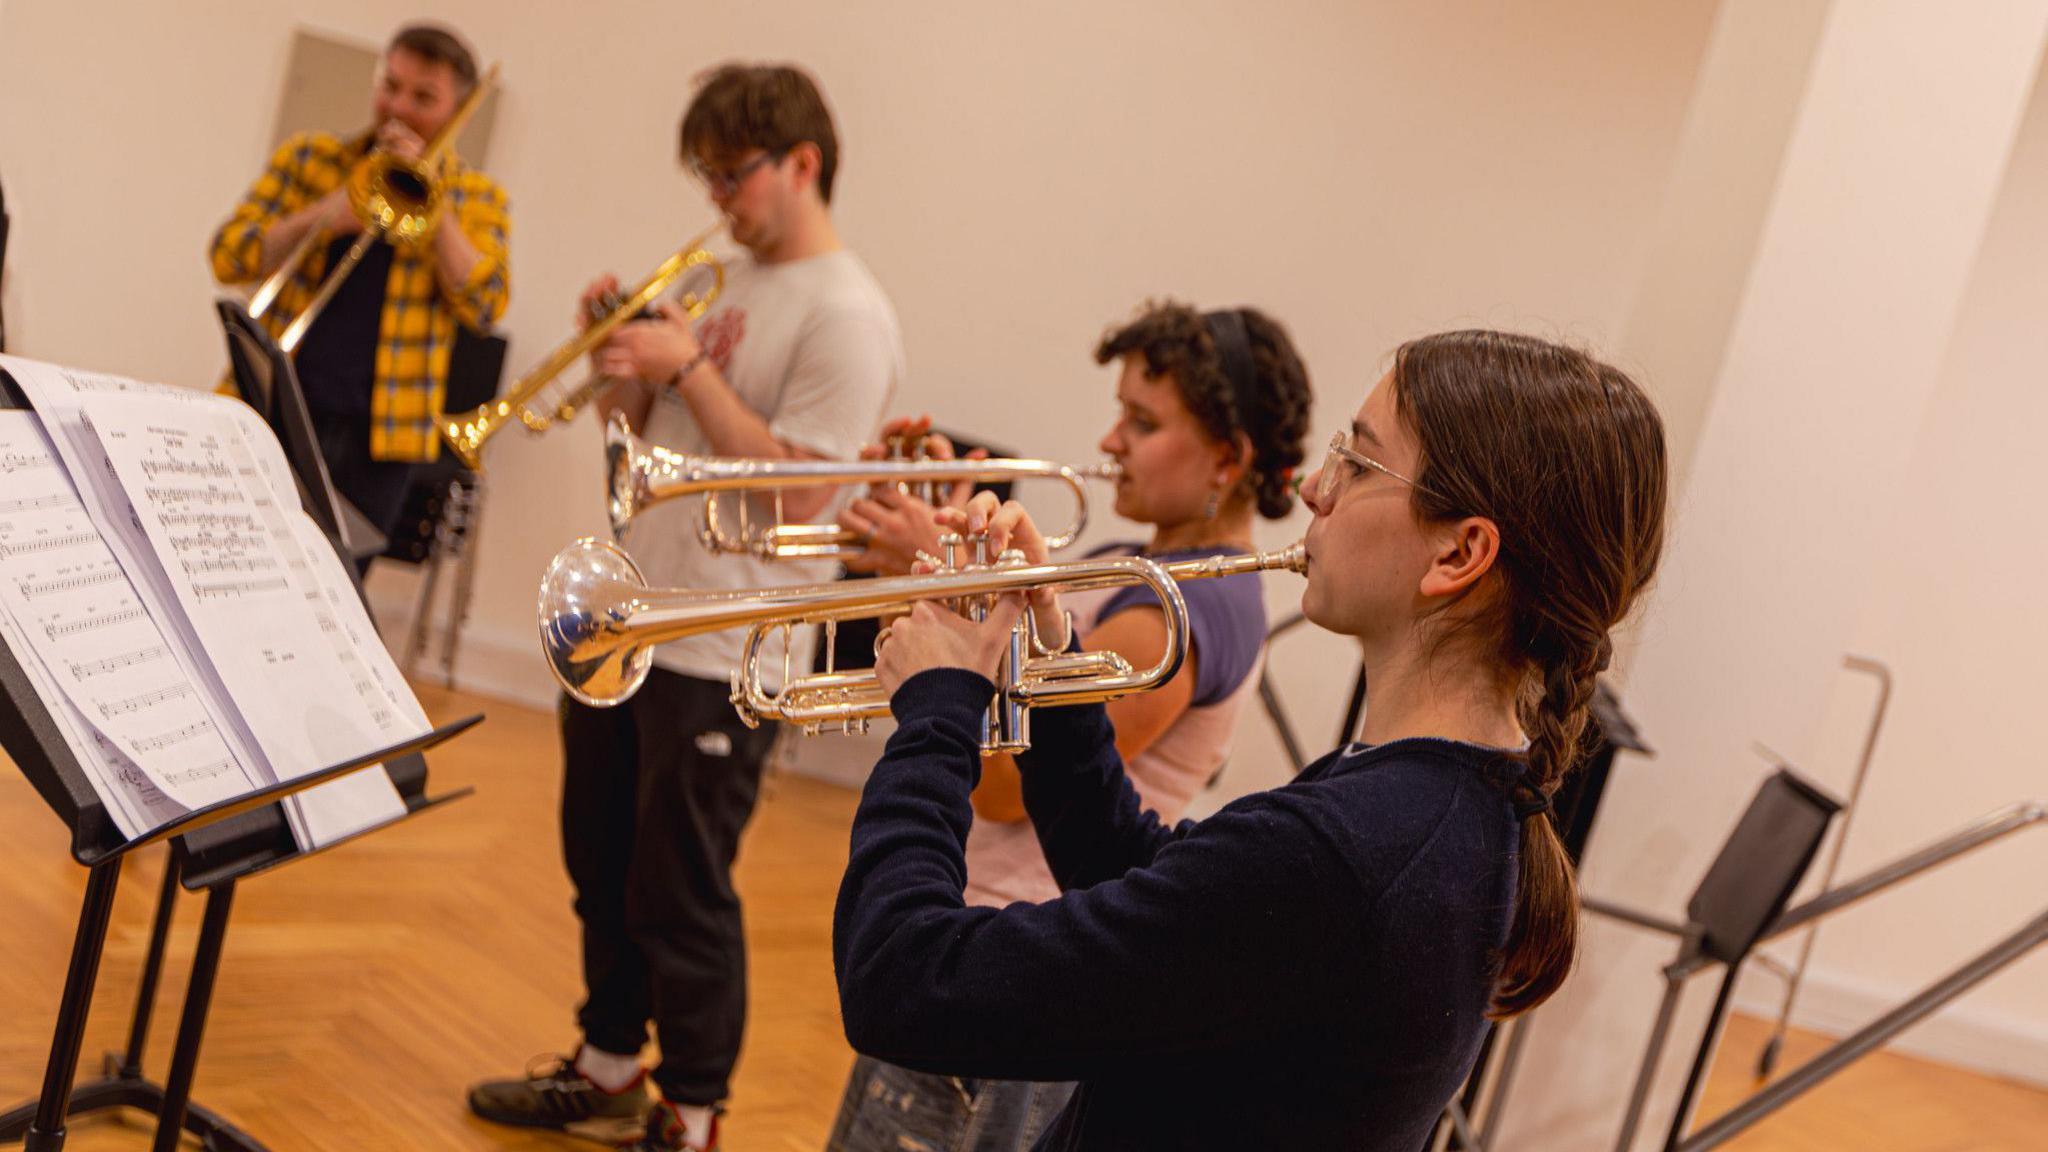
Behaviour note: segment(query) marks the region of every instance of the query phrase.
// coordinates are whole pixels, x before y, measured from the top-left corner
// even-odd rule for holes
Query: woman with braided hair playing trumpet
[[[1316,624],[1359,641],[1369,683],[1364,742],[1332,751],[1283,788],[1243,798],[1204,822],[1169,826],[1139,807],[1101,707],[1050,709],[1034,718],[1034,746],[1019,757],[1025,803],[1063,896],[995,909],[962,904],[962,846],[980,760],[975,738],[999,652],[1022,605],[1008,599],[978,625],[927,603],[893,626],[876,665],[900,724],[864,791],[835,915],[834,951],[845,1029],[856,1050],[909,1067],[963,1077],[1081,1081],[1038,1148],[1338,1148],[1414,1152],[1469,1070],[1488,1022],[1532,1009],[1562,984],[1576,951],[1576,897],[1571,869],[1548,815],[1549,798],[1573,763],[1610,636],[1653,575],[1661,549],[1666,483],[1662,422],[1626,375],[1580,352],[1523,336],[1458,331],[1407,343],[1304,487],[1312,511],[1303,612]],[[945,520],[1027,549],[1036,532],[1023,510],[980,497]],[[1034,603],[1037,622],[1057,633],[1057,605]]]

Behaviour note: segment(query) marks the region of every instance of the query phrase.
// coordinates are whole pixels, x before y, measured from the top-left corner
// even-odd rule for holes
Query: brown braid
[[[1396,405],[1421,445],[1416,510],[1428,522],[1482,515],[1496,523],[1501,539],[1495,618],[1482,622],[1498,635],[1497,658],[1505,676],[1518,685],[1518,714],[1530,748],[1513,799],[1522,832],[1516,905],[1489,1011],[1498,1019],[1519,1014],[1549,998],[1570,971],[1577,943],[1577,892],[1572,868],[1552,820],[1545,818],[1549,800],[1580,756],[1597,677],[1612,657],[1610,634],[1654,575],[1662,544],[1666,475],[1661,421],[1647,398],[1626,375],[1575,350],[1516,334],[1470,331],[1439,334],[1409,343],[1397,353],[1394,375]]]

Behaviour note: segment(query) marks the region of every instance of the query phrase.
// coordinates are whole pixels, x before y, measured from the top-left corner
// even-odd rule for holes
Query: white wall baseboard
[[[1973,1006],[1967,997],[1912,1027],[1886,1046],[1890,1050],[2048,1089],[2048,1028],[2037,1022],[2010,1018]],[[1879,988],[1810,968],[1803,981],[1792,1014],[1793,1026],[1836,1037],[1849,1035],[1892,1009],[1918,989]],[[1736,1010],[1773,1022],[1779,1016],[1784,990],[1782,980],[1752,965],[1745,973],[1734,1000]],[[1944,973],[1930,972],[1922,988]]]

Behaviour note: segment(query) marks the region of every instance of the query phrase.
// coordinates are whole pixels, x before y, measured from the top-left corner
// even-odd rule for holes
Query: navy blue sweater
[[[1032,750],[1020,758],[1027,806],[1064,897],[999,909],[963,906],[964,846],[980,764],[976,733],[993,685],[965,670],[932,670],[910,679],[892,701],[900,725],[867,785],[853,824],[850,859],[834,913],[834,959],[847,1038],[858,1051],[913,1069],[971,1077],[1083,1082],[1040,1149],[1332,1148],[1415,1152],[1471,1066],[1484,1032],[1494,955],[1509,929],[1519,835],[1508,799],[1487,777],[1503,768],[1501,755],[1450,741],[1414,739],[1323,757],[1287,786],[1241,799],[1205,821],[1168,828],[1141,807],[1113,747],[1113,732],[1100,705],[1034,712]]]

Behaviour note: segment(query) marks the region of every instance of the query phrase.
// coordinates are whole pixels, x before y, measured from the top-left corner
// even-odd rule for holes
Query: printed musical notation
[[[0,474],[12,474],[19,471],[48,465],[48,457],[20,452],[0,452]]]
[[[74,678],[81,680],[113,673],[155,660],[163,659],[169,656],[169,649],[160,643],[146,648],[109,657],[81,662],[67,662],[67,667]]]
[[[186,784],[196,784],[212,778],[220,774],[235,769],[232,761],[224,759],[189,769],[171,772],[165,775],[166,782],[174,786]]]
[[[158,735],[130,741],[129,746],[137,756],[145,755],[189,741],[214,731],[210,721],[197,721]],[[187,772],[197,772],[201,769],[188,769]]]
[[[188,696],[194,691],[189,682],[180,682],[124,699],[97,704],[97,709],[104,718],[146,710],[158,704]]]
[[[145,642],[116,628],[67,632],[43,661],[84,705],[81,726],[119,735],[109,756],[133,762],[188,804],[187,796],[241,776],[229,795],[316,769],[426,730],[427,721],[383,647],[339,558],[302,513],[290,464],[259,415],[216,397],[6,358],[0,365],[19,381],[52,435],[46,444],[0,440],[0,451],[52,450],[78,484],[90,520],[131,580],[133,597],[164,631]],[[40,625],[79,622],[121,609],[108,586],[55,590],[60,553],[0,562],[0,591],[37,645],[49,638]],[[402,814],[404,807],[385,773],[370,773],[326,784],[284,805],[302,844],[313,846]],[[21,617],[21,584],[32,579],[53,588]],[[14,502],[32,495],[0,482],[0,500]],[[190,673],[191,692],[164,690]],[[196,726],[208,711],[216,721],[210,733]],[[123,790],[125,775],[105,772]]]
[[[254,516],[243,513],[235,513],[208,511],[167,512],[158,517],[167,528],[195,528],[205,530],[223,530],[233,534],[254,533],[260,530],[260,526]]]
[[[238,555],[238,556],[204,559],[193,561],[180,558],[179,565],[186,575],[196,577],[217,573],[253,574],[278,569],[278,563],[273,557],[258,555]]]
[[[238,598],[288,590],[289,584],[283,576],[268,579],[235,581],[216,584],[193,584],[193,595],[200,601]]]
[[[100,614],[69,621],[48,621],[43,624],[43,630],[48,639],[54,641],[67,637],[113,627],[139,620],[147,620],[147,615],[138,604]]]
[[[95,572],[56,576],[46,579],[30,579],[19,582],[17,586],[24,598],[31,600],[46,596],[62,594],[99,586],[125,584],[127,580],[126,574],[117,567],[108,567]]]
[[[8,513],[0,518],[0,610],[42,676],[53,715],[72,727],[83,763],[127,822],[159,822],[180,807],[197,807],[234,795],[251,785],[147,604],[83,503],[35,413],[0,411],[0,453],[18,464],[4,486]]]
[[[223,461],[171,458],[167,459],[145,459],[139,463],[142,471],[152,482],[161,476],[186,477],[201,479],[232,480],[234,473]]]
[[[191,505],[206,507],[237,506],[243,502],[243,496],[239,489],[231,485],[209,483],[204,486],[145,486],[144,496],[152,503],[166,507],[180,507]]]
[[[95,542],[99,539],[96,532],[85,531],[54,535],[47,535],[0,543],[0,561],[74,548]]]
[[[63,506],[67,502],[63,496],[55,494],[46,494],[32,497],[0,500],[0,515],[40,511]]]

